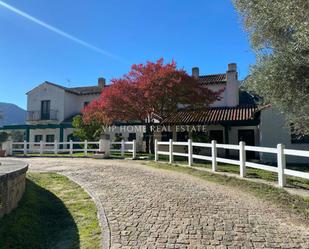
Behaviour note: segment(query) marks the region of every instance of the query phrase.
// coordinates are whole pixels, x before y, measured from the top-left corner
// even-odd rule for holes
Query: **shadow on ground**
[[[0,221],[0,248],[11,249],[50,249],[65,248],[76,249],[80,248],[80,244],[78,230],[73,218],[62,201],[59,198],[49,191],[41,187],[27,178],[27,184],[25,193],[18,207],[10,214],[3,217]]]

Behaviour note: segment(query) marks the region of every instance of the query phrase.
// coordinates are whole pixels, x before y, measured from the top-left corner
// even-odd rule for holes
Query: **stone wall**
[[[22,162],[18,161],[5,161],[0,163],[0,219],[4,215],[10,213],[13,209],[17,207],[18,203],[22,197],[25,189],[26,181],[26,173],[28,169],[28,165]]]

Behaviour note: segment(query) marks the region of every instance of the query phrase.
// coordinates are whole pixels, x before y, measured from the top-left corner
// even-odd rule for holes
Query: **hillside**
[[[0,115],[4,116],[3,117],[3,119],[0,119],[0,127],[4,125],[19,124],[24,124],[26,120],[26,111],[23,109],[14,104],[0,102]]]

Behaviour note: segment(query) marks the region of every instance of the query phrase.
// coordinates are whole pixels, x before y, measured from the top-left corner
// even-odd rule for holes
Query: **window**
[[[84,103],[84,107],[86,107],[90,102],[89,101],[85,101]]]
[[[192,131],[192,141],[195,142],[208,143],[209,141],[209,136],[207,132],[198,131],[194,131],[193,133]]]
[[[54,135],[46,135],[46,142],[54,142]]]
[[[162,132],[161,135],[161,141],[168,141],[173,138],[173,133],[171,132]]]
[[[43,136],[41,135],[35,135],[34,138],[34,142],[38,143],[43,140]]]
[[[309,143],[309,135],[299,135],[291,134],[291,143],[294,144],[305,144]]]
[[[188,138],[188,132],[177,132],[177,141],[182,142],[188,141],[189,136]]]
[[[223,143],[223,131],[221,130],[210,130],[209,133],[209,139],[210,141],[215,140],[218,142],[216,143]]]
[[[136,139],[136,133],[129,133],[128,140],[129,141],[137,140]]]
[[[50,100],[43,100],[45,101],[41,101],[41,120],[49,120],[50,118]]]

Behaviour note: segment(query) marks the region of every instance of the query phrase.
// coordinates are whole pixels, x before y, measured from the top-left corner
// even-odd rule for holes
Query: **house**
[[[229,64],[226,73],[211,75],[199,75],[199,68],[195,67],[192,70],[192,76],[196,77],[202,85],[214,91],[224,90],[221,95],[221,99],[213,103],[207,108],[196,110],[180,110],[175,114],[161,121],[161,125],[167,126],[171,127],[169,131],[160,132],[155,135],[158,140],[168,141],[171,138],[177,141],[185,141],[190,137],[194,140],[206,142],[207,141],[215,140],[219,143],[227,143],[236,144],[241,140],[250,145],[257,145],[259,142],[259,131],[258,126],[260,122],[260,108],[256,103],[254,98],[246,92],[240,90],[240,84],[238,78],[237,65],[234,63]],[[219,153],[226,153],[226,151],[219,151]]]
[[[269,106],[261,111],[259,129],[259,135],[260,139],[259,141],[259,145],[265,147],[276,147],[280,143],[284,144],[286,149],[305,150],[309,151],[309,136],[307,135],[302,136],[294,135],[291,131],[291,129],[286,122],[285,117],[280,111],[273,107]],[[287,163],[299,163],[308,164],[309,162],[308,158],[304,157],[286,156]],[[264,162],[272,162],[276,161],[276,155],[268,153],[260,153],[260,159]]]
[[[33,142],[38,142],[42,141],[47,142],[52,142],[56,140],[60,142],[67,141],[73,138],[73,133],[72,120],[75,115],[79,114],[84,107],[99,96],[103,89],[107,86],[104,78],[99,78],[97,85],[93,86],[77,87],[66,87],[46,81],[31,90],[27,94],[27,118],[26,125],[8,125],[1,128],[6,131],[19,130],[24,131],[24,137],[26,141]]]
[[[284,116],[277,110],[269,106],[260,106],[256,97],[241,89],[241,85],[238,79],[237,65],[234,63],[229,64],[225,73],[210,75],[201,75],[197,67],[192,68],[192,76],[197,78],[202,85],[214,91],[224,89],[221,94],[221,99],[202,109],[196,110],[187,110],[181,109],[176,113],[162,120],[158,118],[154,130],[154,139],[165,141],[172,139],[176,141],[186,141],[189,137],[196,141],[207,142],[215,139],[218,143],[237,144],[242,140],[248,145],[268,147],[275,147],[279,143],[285,144],[286,148],[309,150],[309,137],[295,137],[285,123]],[[97,85],[82,87],[66,87],[49,82],[44,82],[27,93],[27,125],[10,125],[2,127],[1,130],[19,130],[24,131],[26,141],[35,142],[45,141],[46,142],[74,140],[72,122],[73,117],[81,112],[84,106],[98,97],[103,89],[107,86],[104,78],[99,78]],[[140,122],[134,123],[119,124],[106,131],[112,141],[117,139],[136,140],[138,151],[144,151],[147,138],[145,125]],[[247,158],[257,158],[267,162],[275,162],[276,158],[270,154],[264,153],[247,152]],[[231,156],[237,156],[237,152],[219,149],[217,153]],[[287,162],[308,162],[300,157],[288,157]],[[185,147],[177,147],[180,152],[186,151]]]
[[[241,89],[240,83],[238,79],[237,66],[234,62],[228,65],[226,73],[211,75],[200,75],[198,67],[192,68],[192,76],[196,77],[202,85],[212,90],[216,91],[224,89],[220,100],[213,103],[208,107],[200,110],[181,110],[161,121],[160,125],[170,128],[154,134],[156,139],[164,141],[171,139],[175,141],[187,141],[188,137],[196,141],[207,142],[215,139],[217,143],[236,144],[243,140],[247,145],[267,147],[275,147],[280,143],[284,144],[286,148],[290,149],[309,150],[309,136],[298,137],[292,134],[285,121],[284,115],[274,108],[268,105],[264,106],[259,105],[258,98]],[[247,158],[252,159],[259,159],[267,163],[274,163],[277,159],[274,154],[266,153],[259,153],[247,151]],[[287,156],[287,163],[309,163],[308,158]],[[238,157],[238,152],[231,150],[218,149],[218,154]],[[177,146],[175,149],[179,152],[186,152],[186,147]],[[209,150],[203,148],[202,153],[209,153]]]

